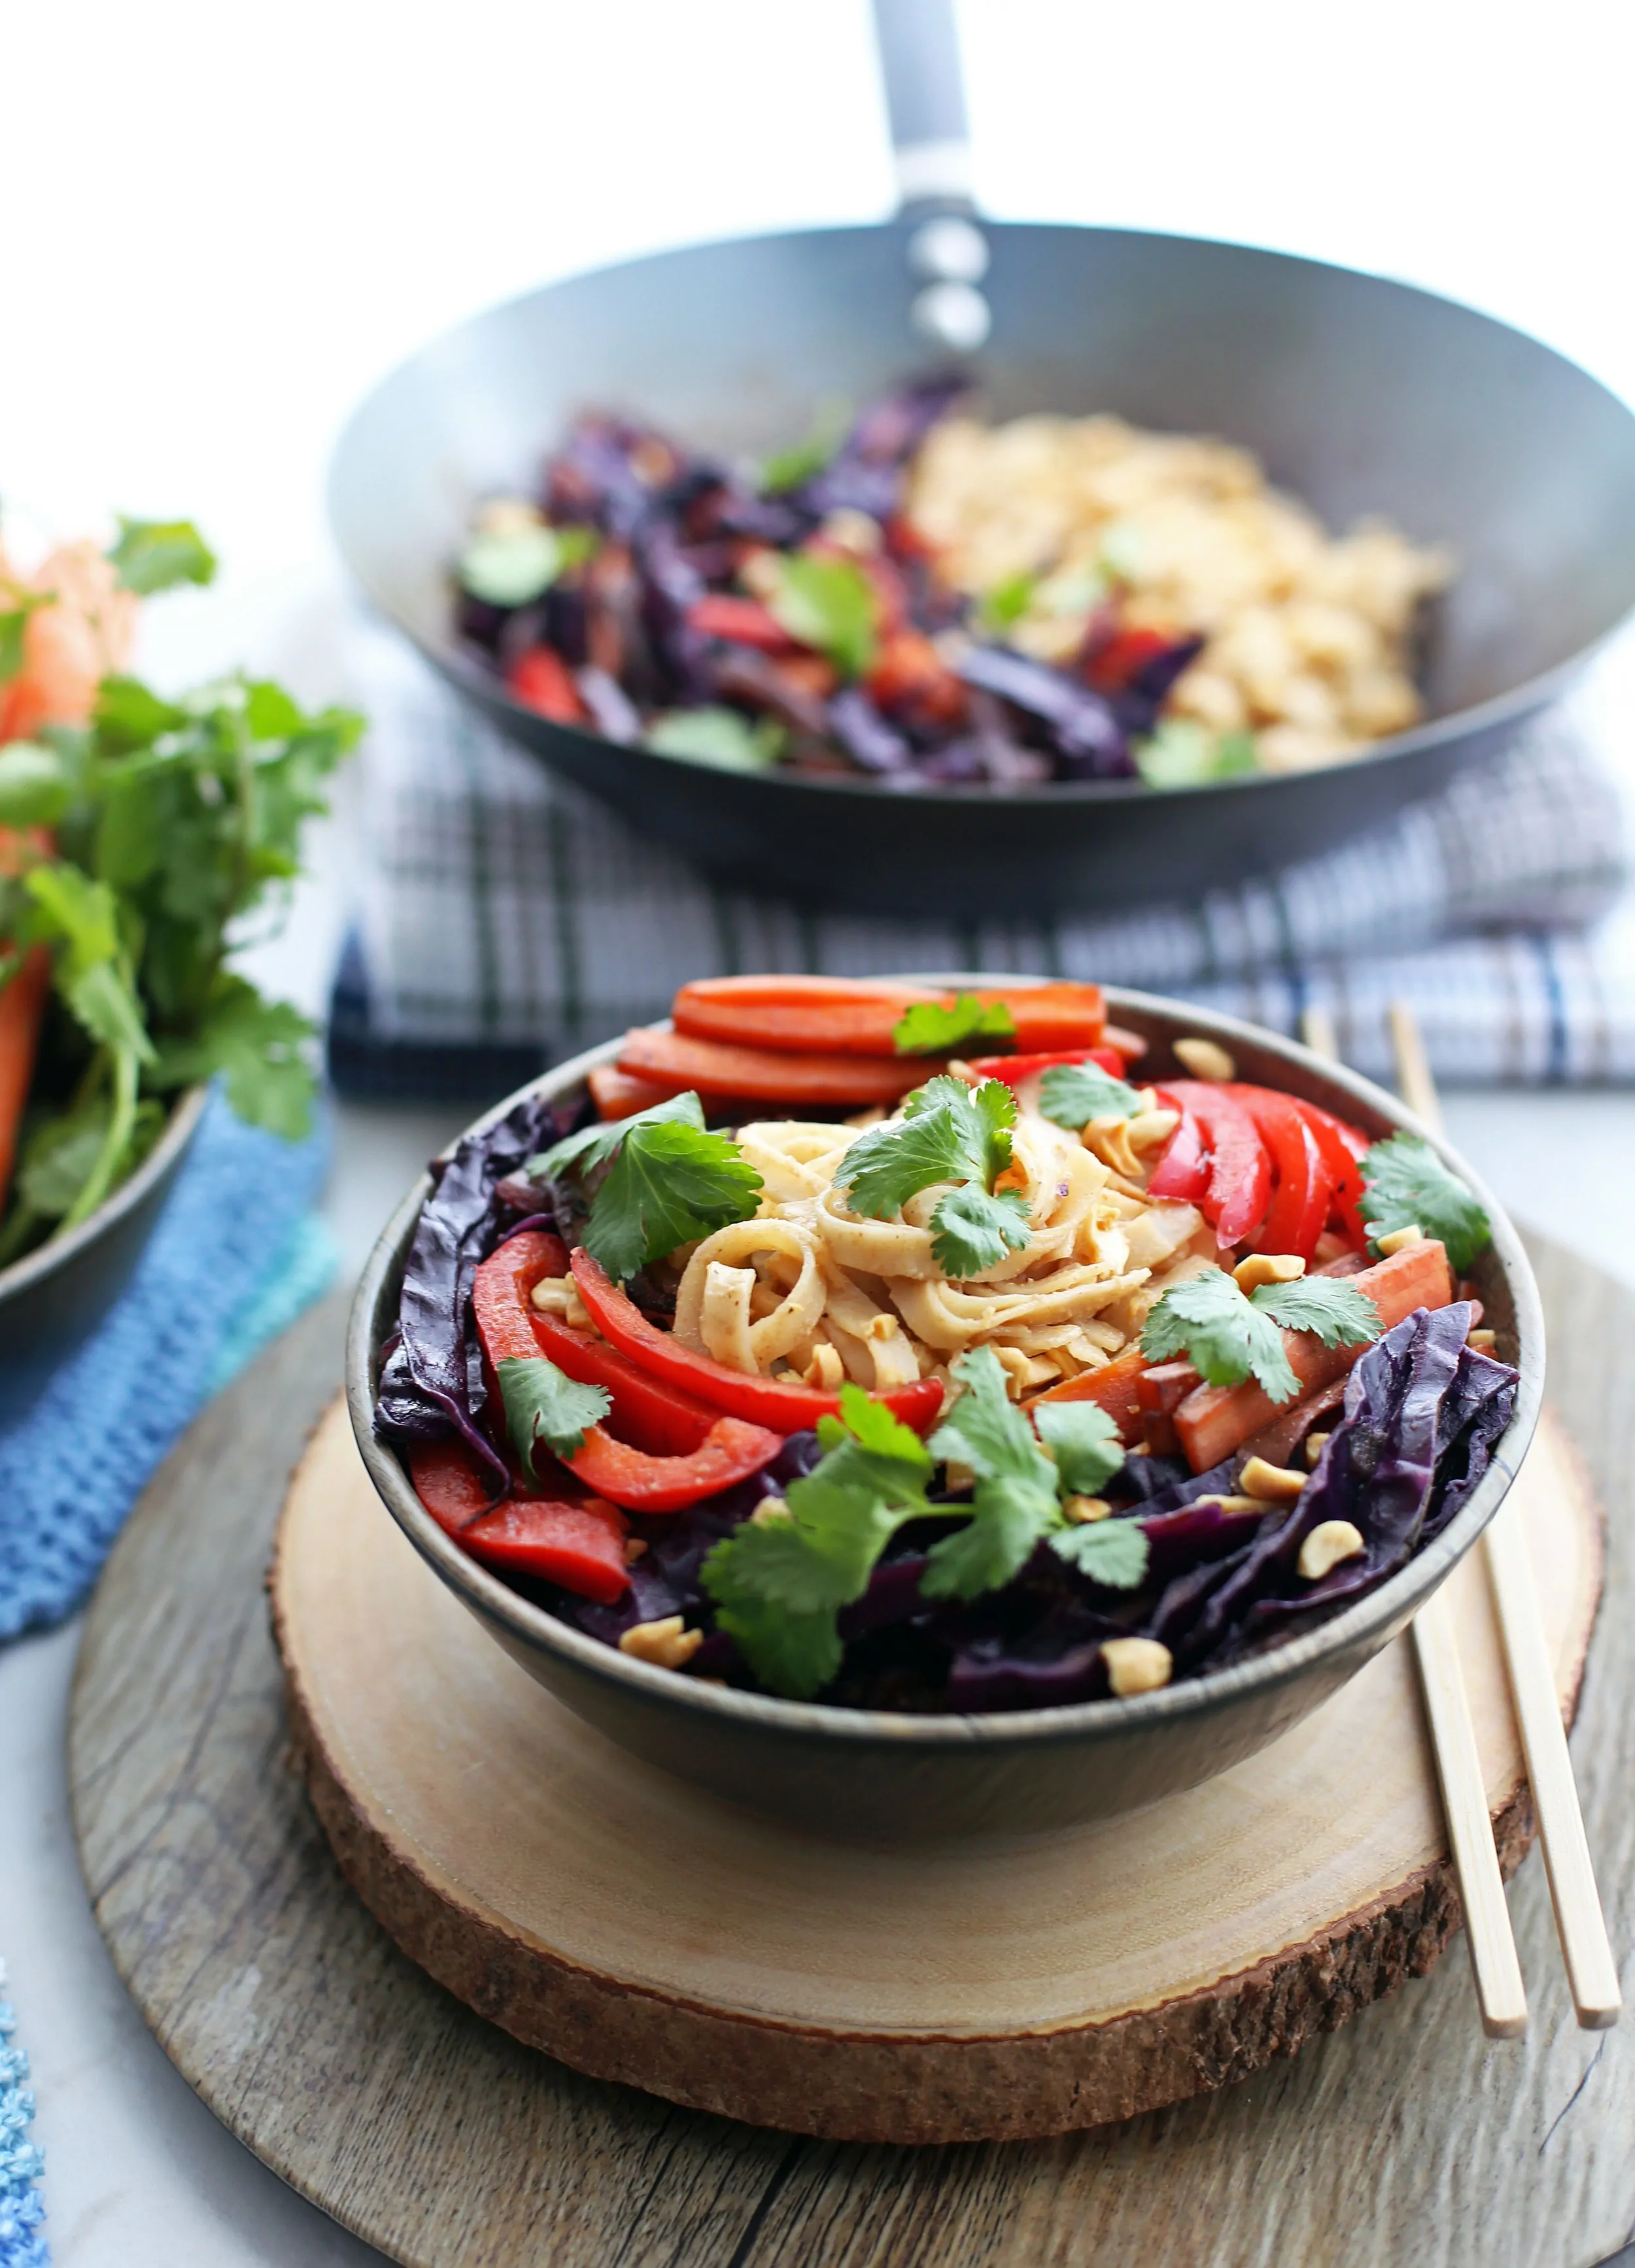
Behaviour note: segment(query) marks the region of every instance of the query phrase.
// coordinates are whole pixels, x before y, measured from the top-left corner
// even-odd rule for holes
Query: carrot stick
[[[1100,1369],[1085,1372],[1038,1395],[1027,1405],[1031,1409],[1044,1403],[1092,1401],[1105,1410],[1118,1426],[1122,1439],[1128,1447],[1144,1437],[1149,1414],[1139,1400],[1139,1383],[1150,1366],[1138,1346],[1126,1351]]]
[[[778,1051],[836,1053],[887,1057],[895,1055],[895,1027],[908,1006],[922,1002],[953,1004],[954,993],[908,985],[796,977],[706,980],[683,986],[675,997],[672,1012],[678,1030],[691,1036]],[[1105,1002],[1099,985],[1063,983],[978,989],[974,996],[984,1005],[1003,1005],[1015,1021],[1014,1045],[1022,1053],[1094,1046],[1105,1027]]]
[[[652,1028],[637,1028],[626,1035],[618,1059],[619,1071],[677,1092],[693,1088],[703,1097],[740,1097],[761,1103],[854,1108],[892,1104],[930,1076],[936,1066],[917,1058],[875,1059],[843,1054],[782,1053]]]
[[[1251,1379],[1234,1387],[1201,1387],[1177,1409],[1174,1420],[1183,1451],[1194,1472],[1205,1471],[1228,1455],[1289,1404],[1276,1403]],[[1425,1240],[1346,1279],[1374,1301],[1386,1331],[1420,1307],[1438,1308],[1449,1303],[1454,1292],[1445,1249],[1438,1241]],[[1366,1349],[1357,1346],[1325,1347],[1315,1334],[1285,1331],[1284,1346],[1303,1395],[1308,1395],[1348,1372]]]
[[[4,1201],[15,1160],[19,1132],[32,1079],[38,1042],[50,984],[50,956],[45,946],[33,946],[0,993],[0,1201]]]
[[[683,1090],[672,1081],[653,1081],[629,1075],[608,1064],[592,1069],[586,1082],[600,1121],[617,1121],[650,1108]]]

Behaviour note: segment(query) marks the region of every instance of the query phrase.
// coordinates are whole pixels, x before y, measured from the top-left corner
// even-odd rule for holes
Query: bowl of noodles
[[[1108,990],[1098,1043],[1066,1045],[1072,988],[981,977],[891,992],[891,1015],[919,1014],[917,1056],[872,1054],[877,1001],[821,1005],[855,1052],[801,1051],[807,998],[684,988],[674,1022],[565,1063],[482,1118],[398,1208],[359,1282],[348,1347],[348,1395],[359,1448],[385,1508],[492,1639],[556,1697],[633,1753],[726,1797],[836,1833],[895,1837],[1039,1831],[1131,1809],[1229,1769],[1338,1692],[1452,1571],[1502,1499],[1537,1418],[1543,1351],[1538,1299],[1519,1239],[1468,1167],[1383,1091],[1255,1027],[1148,996]],[[725,1013],[783,1042],[732,1059],[760,1094],[712,1094],[708,1021]]]

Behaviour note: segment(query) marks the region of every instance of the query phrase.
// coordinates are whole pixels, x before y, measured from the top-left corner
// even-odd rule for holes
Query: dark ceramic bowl
[[[41,1247],[0,1272],[0,1424],[16,1418],[34,1400],[52,1370],[86,1339],[107,1313],[129,1280],[200,1125],[208,1090],[197,1086],[181,1097],[158,1143],[137,1171],[81,1225],[63,1236]]]
[[[1259,1657],[1138,1697],[1027,1712],[955,1716],[912,1715],[799,1704],[702,1683],[639,1662],[585,1636],[522,1598],[460,1551],[421,1506],[395,1454],[372,1433],[379,1348],[395,1326],[402,1264],[430,1182],[423,1177],[394,1214],[365,1267],[353,1307],[347,1354],[348,1399],[360,1450],[380,1497],[423,1557],[512,1657],[578,1714],[638,1756],[727,1797],[829,1832],[896,1838],[1039,1831],[1119,1813],[1200,1783],[1252,1755],[1328,1699],[1396,1635],[1469,1549],[1500,1504],[1530,1440],[1539,1411],[1543,1369],[1543,1317],[1531,1270],[1513,1228],[1470,1167],[1385,1091],[1248,1023],[1134,992],[1108,990],[1112,1016],[1150,1041],[1143,1073],[1181,1075],[1169,1044],[1188,1033],[1216,1038],[1235,1056],[1241,1075],[1322,1103],[1378,1137],[1404,1127],[1429,1139],[1488,1208],[1494,1237],[1473,1272],[1500,1354],[1521,1371],[1514,1415],[1487,1476],[1447,1528],[1393,1579],[1345,1613]],[[571,1095],[610,1047],[565,1063],[535,1085],[547,1096]]]

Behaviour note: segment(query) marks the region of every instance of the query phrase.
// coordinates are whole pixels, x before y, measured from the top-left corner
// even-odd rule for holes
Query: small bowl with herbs
[[[892,1835],[1029,1831],[1120,1812],[1206,1779],[1256,1750],[1340,1690],[1446,1578],[1504,1498],[1536,1420],[1543,1363],[1540,1307],[1520,1241],[1466,1166],[1382,1091],[1262,1030],[1147,996],[1038,980],[856,981],[765,976],[684,985],[670,1020],[564,1065],[482,1119],[405,1200],[361,1279],[347,1358],[353,1426],[378,1492],[424,1557],[513,1660],[615,1742],[725,1796],[838,1830]]]
[[[309,1025],[291,1005],[266,1000],[230,963],[246,917],[267,914],[298,869],[300,824],[324,807],[320,784],[357,736],[357,720],[341,711],[308,716],[276,685],[236,676],[170,700],[127,674],[142,597],[179,584],[208,582],[216,562],[190,524],[125,521],[109,549],[85,541],[60,546],[26,572],[0,550],[0,1416],[23,1407],[52,1366],[92,1330],[129,1279],[200,1124],[213,1079],[239,1117],[295,1139],[309,1127],[313,1087]]]

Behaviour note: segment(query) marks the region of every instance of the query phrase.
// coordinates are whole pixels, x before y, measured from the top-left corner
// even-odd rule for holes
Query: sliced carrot
[[[1086,1372],[1035,1397],[1029,1409],[1046,1403],[1092,1401],[1106,1410],[1117,1425],[1127,1447],[1144,1438],[1149,1413],[1140,1400],[1140,1384],[1150,1366],[1138,1346],[1122,1354],[1099,1370]]]
[[[852,1108],[894,1103],[932,1074],[936,1066],[922,1058],[880,1059],[842,1054],[781,1052],[736,1045],[661,1029],[637,1027],[626,1035],[618,1059],[619,1071],[656,1083],[668,1082],[671,1093],[692,1089],[705,1098],[743,1098],[760,1104]]]
[[[18,1135],[31,1084],[39,1037],[50,984],[50,957],[44,946],[32,947],[0,994],[0,1202],[4,1198],[15,1160]]]
[[[895,1054],[895,1031],[906,1008],[920,1001],[952,1005],[955,993],[916,986],[822,978],[706,980],[681,987],[672,1011],[678,1031],[690,1035],[772,1050],[890,1057]],[[1105,1027],[1105,1001],[1100,986],[1057,983],[977,989],[974,996],[984,1005],[1004,1005],[1015,1023],[1014,1045],[1020,1053],[1095,1046]]]
[[[605,1122],[619,1120],[650,1108],[681,1091],[673,1081],[653,1081],[630,1075],[608,1064],[592,1069],[586,1082],[600,1119]]]
[[[1193,1472],[1202,1472],[1217,1464],[1290,1405],[1275,1402],[1251,1379],[1234,1387],[1200,1387],[1174,1413],[1176,1431]],[[1445,1251],[1440,1242],[1427,1239],[1348,1278],[1348,1281],[1374,1301],[1386,1331],[1421,1307],[1439,1308],[1449,1303],[1454,1289]],[[1326,1347],[1313,1333],[1284,1332],[1284,1346],[1303,1395],[1309,1395],[1350,1370],[1366,1349],[1355,1346]]]

